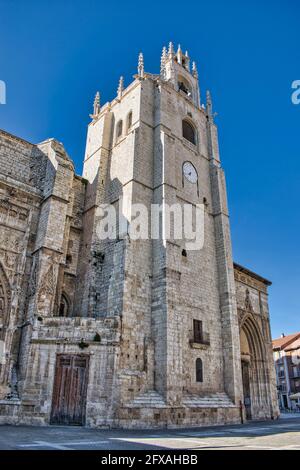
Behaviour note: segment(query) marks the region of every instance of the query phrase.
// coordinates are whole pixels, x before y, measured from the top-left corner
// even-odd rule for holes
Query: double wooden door
[[[81,354],[70,355],[64,354],[58,354],[57,356],[52,403],[52,407],[50,424],[73,425],[85,425],[87,386],[88,382],[89,360],[89,356]]]

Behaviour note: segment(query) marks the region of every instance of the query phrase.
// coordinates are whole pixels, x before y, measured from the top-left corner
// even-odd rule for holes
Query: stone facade
[[[170,43],[169,51],[163,50],[160,75],[149,74],[144,71],[143,56],[139,57],[138,74],[125,90],[121,78],[116,99],[102,106],[97,94],[88,130],[83,177],[76,176],[72,162],[62,144],[53,139],[34,145],[1,130],[0,137],[0,341],[0,423],[47,424],[51,422],[85,424],[89,426],[150,427],[235,423],[247,418],[274,418],[278,416],[269,322],[267,288],[270,283],[261,277],[233,263],[225,181],[219,155],[217,131],[208,94],[205,106],[200,103],[200,92],[196,67],[180,49],[175,53]],[[151,204],[204,204],[205,239],[203,249],[196,251],[185,251],[185,241],[168,238],[134,240],[120,229],[116,240],[100,240],[97,234],[100,204],[110,204],[118,209],[123,198],[130,202],[123,214],[129,221],[133,203],[143,204],[150,212]],[[189,182],[182,174],[183,164],[188,161],[197,170],[197,184]],[[194,130],[193,138],[183,137],[183,120]],[[195,320],[201,321],[202,337],[195,340]],[[73,401],[66,406],[61,403],[71,395]]]

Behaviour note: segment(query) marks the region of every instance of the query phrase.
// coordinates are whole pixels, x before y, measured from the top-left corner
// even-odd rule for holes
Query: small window
[[[194,343],[200,343],[200,345],[203,341],[203,328],[202,321],[193,319],[193,329]]]
[[[118,139],[122,136],[122,132],[123,124],[122,120],[120,120],[117,125],[116,139]]]
[[[131,127],[132,125],[132,111],[130,111],[127,117],[127,130],[128,132]]]
[[[188,122],[189,121],[184,120],[182,122],[182,133],[184,138],[192,143],[192,144],[196,145],[196,141],[195,130],[193,126]]]
[[[199,358],[197,358],[196,361],[196,382],[203,382],[203,364],[201,359]]]

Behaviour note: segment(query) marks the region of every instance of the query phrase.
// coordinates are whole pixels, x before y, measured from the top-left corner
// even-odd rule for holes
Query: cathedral
[[[61,143],[54,139],[32,144],[5,131],[0,131],[0,424],[63,425],[82,425],[92,427],[147,428],[194,426],[245,422],[252,419],[276,419],[279,414],[277,402],[268,305],[268,288],[272,282],[233,261],[225,179],[220,160],[217,131],[210,94],[202,102],[196,65],[180,47],[175,51],[171,42],[162,52],[159,74],[146,73],[143,55],[139,54],[137,72],[129,86],[125,87],[121,76],[115,99],[103,105],[97,92],[88,129],[82,176],[76,174],[72,160]],[[100,238],[98,231],[100,206],[107,205],[119,210],[123,197],[128,201],[126,218],[134,203],[149,208],[154,203],[165,207],[172,204],[204,207],[204,243],[200,250],[188,250],[186,240],[162,235],[156,238],[133,239],[128,231],[113,238]]]

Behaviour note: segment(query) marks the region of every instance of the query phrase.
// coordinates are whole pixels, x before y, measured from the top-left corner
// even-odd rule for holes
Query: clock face
[[[185,177],[189,182],[193,183],[197,183],[198,177],[197,172],[195,168],[192,163],[188,162],[185,162],[183,165],[183,173]]]

